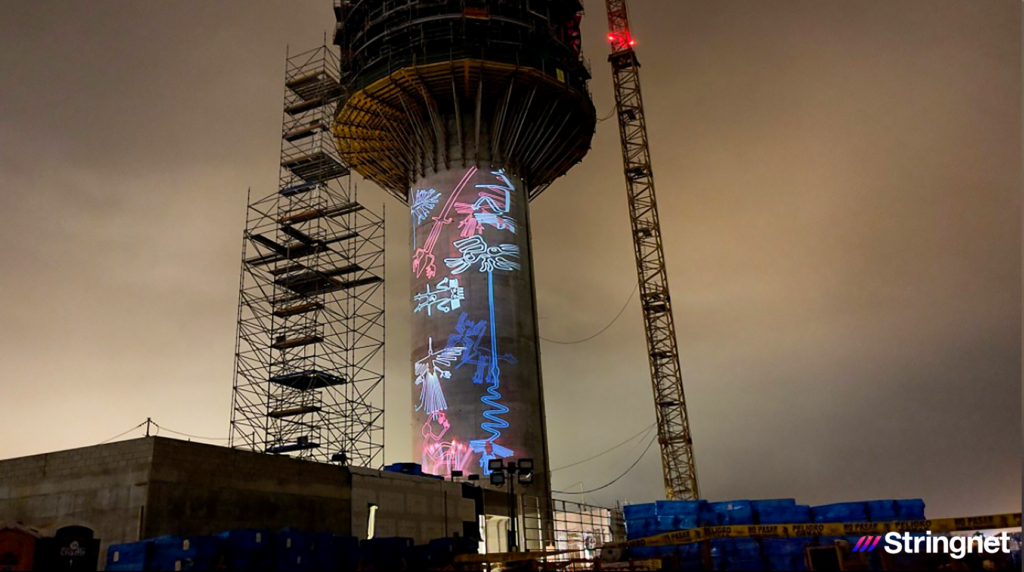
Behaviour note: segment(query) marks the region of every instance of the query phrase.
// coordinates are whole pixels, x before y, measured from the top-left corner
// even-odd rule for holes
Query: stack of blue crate
[[[152,544],[150,539],[136,542],[112,545],[108,548],[106,565],[104,569],[110,571],[140,571],[152,569],[150,565],[152,552]]]
[[[211,570],[218,565],[218,561],[222,559],[222,539],[214,536],[196,536],[192,537],[174,536],[163,536],[152,539],[151,556],[149,564],[151,570],[171,570],[180,571],[203,570]]]
[[[360,554],[359,539],[352,536],[335,536],[333,542],[334,551],[337,570],[344,572],[354,572],[359,569]]]
[[[804,547],[810,539],[796,538],[767,538],[762,541],[762,553],[764,557],[764,562],[768,570],[788,570],[801,571],[806,570],[804,555]],[[799,524],[812,522],[811,508],[807,505],[797,505],[794,499],[780,499],[773,501],[754,501],[756,523],[761,525],[784,524]]]
[[[698,527],[704,501],[657,501],[659,502],[624,506],[624,515],[626,519],[627,538],[633,539],[681,530],[692,529]],[[631,549],[631,555],[635,558],[659,558],[671,556],[677,557],[684,568],[693,560],[699,561],[699,546],[696,550],[690,545],[645,547]]]
[[[708,503],[707,505],[710,510],[718,515],[718,521],[717,525],[724,526],[750,525],[754,524],[752,504],[750,500],[735,500],[722,502]]]
[[[317,570],[314,566],[314,535],[300,531],[286,528],[279,531],[276,535],[275,541],[277,569],[284,572],[300,572],[312,570]]]
[[[398,537],[386,537],[360,541],[361,549],[369,559],[374,569],[383,570],[398,570],[407,569],[407,564],[409,553],[414,544],[413,538]]]
[[[868,515],[868,504],[865,502],[845,502],[812,507],[812,515],[815,523],[858,523],[869,522]]]
[[[903,521],[918,520],[925,520],[925,502],[921,499],[903,499],[895,501],[897,520]]]
[[[263,530],[234,530],[223,532],[217,535],[222,541],[226,566],[231,570],[248,571],[269,570],[274,568],[275,561],[274,554],[274,533]]]
[[[624,505],[623,512],[626,522],[627,539],[632,540],[653,535],[657,522],[656,503],[645,503],[643,504]],[[629,550],[633,558],[654,558],[657,552],[652,548],[642,547]]]

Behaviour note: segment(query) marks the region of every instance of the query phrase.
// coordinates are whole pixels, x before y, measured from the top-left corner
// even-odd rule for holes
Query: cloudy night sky
[[[792,497],[811,504],[878,498],[924,497],[932,518],[1021,510],[1021,2],[1009,1],[821,2],[817,0],[631,0],[685,383],[702,492],[710,500]],[[0,459],[96,444],[151,417],[165,427],[202,436],[226,438],[229,419],[241,244],[247,187],[260,196],[276,191],[285,51],[314,48],[334,25],[330,1],[48,1],[0,2],[0,436]],[[627,300],[636,280],[616,125],[600,122],[590,155],[531,204],[541,336],[558,341],[585,338],[607,325]],[[654,423],[654,412],[639,303],[634,296],[620,319],[598,338],[578,345],[541,345],[553,469],[607,450]],[[405,208],[368,182],[359,185],[361,202],[388,209],[387,463],[410,460],[409,223]],[[554,473],[554,489],[595,489],[620,475],[639,457],[648,441],[636,439],[599,459]],[[587,0],[583,47],[595,70],[591,87],[600,118],[613,107],[602,2]],[[585,500],[602,504],[662,498],[661,469],[656,445],[625,478]]]

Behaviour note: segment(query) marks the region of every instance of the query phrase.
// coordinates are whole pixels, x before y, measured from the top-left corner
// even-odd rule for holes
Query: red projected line
[[[425,269],[428,278],[432,278],[436,273],[435,259],[433,253],[434,248],[439,237],[442,228],[453,221],[447,217],[462,190],[477,170],[475,166],[469,168],[466,174],[452,192],[438,216],[433,218],[434,223],[426,240],[423,247],[417,249],[413,262],[413,272],[419,278]]]

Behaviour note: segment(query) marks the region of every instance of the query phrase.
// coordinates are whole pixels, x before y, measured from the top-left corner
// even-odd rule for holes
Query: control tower
[[[488,474],[491,459],[534,459],[536,478],[531,494],[550,497],[550,485],[528,203],[588,153],[597,118],[588,88],[589,68],[581,53],[580,22],[583,10],[580,0],[342,0],[335,3],[337,23],[333,42],[340,47],[342,83],[347,88],[339,103],[333,130],[342,162],[410,207],[411,223],[412,373],[414,454],[428,472],[447,476],[453,472]]]

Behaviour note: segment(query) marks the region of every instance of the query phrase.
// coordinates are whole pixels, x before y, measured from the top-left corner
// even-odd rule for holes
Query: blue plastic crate
[[[313,535],[309,533],[288,528],[286,528],[277,532],[275,536],[275,545],[278,551],[297,551],[306,552],[310,550],[313,544]]]
[[[712,509],[711,503],[705,503],[701,508],[698,517],[698,527],[715,526],[721,525],[721,515]]]
[[[846,502],[817,506],[812,508],[812,514],[815,523],[821,523],[868,522],[867,504],[863,502]]]
[[[624,505],[623,512],[625,519],[629,520],[633,519],[650,518],[657,516],[657,512],[656,503],[646,503],[642,504]]]
[[[801,572],[806,570],[806,563],[803,554],[798,555],[768,556],[765,559],[767,569],[773,571],[794,571]]]
[[[730,538],[712,538],[710,541],[710,546],[711,558],[716,559],[725,558],[731,554],[734,541]]]
[[[714,503],[708,503],[708,508],[712,511],[718,514],[718,524],[723,526],[740,525],[750,525],[754,524],[753,514],[751,501],[745,500],[734,500]]]
[[[631,519],[626,521],[626,525],[627,537],[631,539],[640,538],[651,535],[656,522],[654,517],[648,517],[650,518]]]
[[[276,570],[283,572],[313,572],[311,571],[321,570],[314,565],[314,557],[310,551],[292,550],[284,554],[279,553],[277,556],[277,563]]]
[[[757,524],[774,524],[807,523],[812,522],[811,508],[806,505],[795,505],[793,506],[781,506],[768,509],[763,509],[756,514]]]
[[[897,519],[902,521],[911,520],[925,520],[925,502],[921,499],[903,499],[895,501],[896,505]]]
[[[264,530],[243,529],[222,532],[216,536],[222,539],[225,562],[228,569],[244,571],[259,570],[271,570],[274,566],[274,542],[275,536],[272,532]]]
[[[670,500],[668,501],[658,501],[655,503],[657,516],[691,516],[696,517],[699,515],[701,507],[707,503],[704,501],[692,501]]]
[[[701,556],[701,547],[700,543],[693,542],[684,544],[676,545],[676,556],[681,560],[697,558],[698,560]]]
[[[337,570],[344,571],[354,571],[358,569],[360,556],[359,539],[352,536],[335,536],[333,543]]]
[[[767,538],[762,541],[762,551],[765,556],[797,556],[804,554],[804,548],[808,541],[807,539],[795,538]]]
[[[765,570],[764,562],[760,559],[742,559],[726,558],[723,563],[724,565],[724,570],[741,572],[748,571],[756,572]]]
[[[286,528],[277,532],[275,536],[275,556],[276,566],[278,570],[289,572],[298,572],[315,569],[313,552],[314,542],[314,535],[306,532]]]
[[[680,515],[674,517],[675,530],[685,530],[697,528],[699,525],[699,515]]]
[[[152,549],[151,542],[147,540],[137,542],[112,545],[108,548],[105,570],[114,571],[138,571],[151,569],[150,565]]]
[[[678,517],[670,516],[659,516],[654,519],[652,530],[653,534],[659,534],[681,530],[680,520]]]
[[[376,569],[392,570],[405,568],[405,562],[414,543],[413,539],[404,537],[385,537],[360,541],[360,545],[364,552],[368,553],[370,560]]]
[[[760,559],[761,555],[761,545],[759,539],[743,538],[736,538],[731,547],[731,556],[739,560],[749,560]]]
[[[152,540],[152,553],[150,563],[151,568],[157,570],[208,570],[213,568],[222,557],[223,539],[215,536],[196,536],[192,537],[176,536],[162,536]]]
[[[787,498],[785,499],[770,499],[752,500],[751,503],[753,510],[771,509],[779,507],[794,506],[797,504],[795,499],[791,498]]]
[[[897,520],[896,500],[879,500],[867,501],[867,510],[869,520],[873,522],[888,522]]]
[[[634,547],[629,549],[630,558],[635,559],[644,559],[659,558],[659,553],[656,547]]]
[[[407,553],[407,570],[428,570],[433,566],[431,558],[432,553],[430,545],[418,545],[411,548]]]
[[[313,567],[318,570],[335,570],[338,566],[338,556],[334,546],[334,536],[329,533],[313,533],[311,540],[310,556]]]

